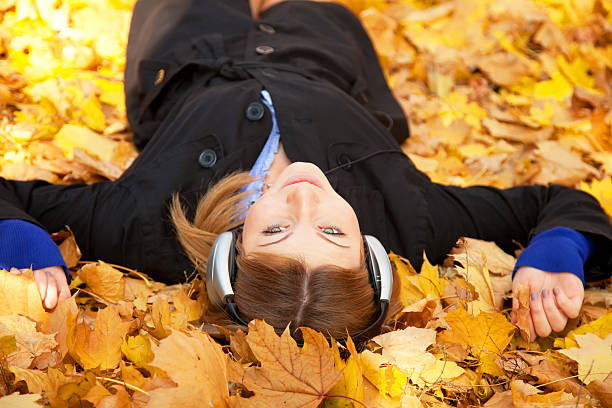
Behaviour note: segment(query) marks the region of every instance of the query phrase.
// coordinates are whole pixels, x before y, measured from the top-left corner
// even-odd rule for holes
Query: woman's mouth
[[[323,189],[323,186],[321,182],[316,178],[310,175],[303,174],[301,175],[296,175],[291,177],[283,184],[282,188],[295,184],[305,182],[313,185],[322,189]]]

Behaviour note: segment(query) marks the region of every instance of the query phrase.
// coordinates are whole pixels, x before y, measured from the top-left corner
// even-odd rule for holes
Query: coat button
[[[268,24],[264,23],[260,23],[258,26],[258,29],[263,32],[267,34],[275,34],[276,31],[275,31],[274,27]]]
[[[340,165],[342,169],[346,170],[350,170],[352,166],[351,161],[352,163],[352,161],[349,155],[345,153],[340,153],[337,157],[337,163],[339,167]]]
[[[163,69],[161,69],[157,71],[156,78],[154,82],[155,87],[156,86],[158,85],[164,80],[165,76],[165,70]]]
[[[248,120],[255,121],[260,120],[264,115],[264,106],[259,102],[252,102],[247,106],[246,111],[246,116]]]
[[[214,150],[210,149],[204,149],[200,154],[198,158],[198,161],[201,166],[205,168],[208,168],[213,167],[217,160],[217,156]]]
[[[258,45],[255,50],[258,54],[263,55],[265,55],[273,53],[275,51],[273,47],[266,45]]]

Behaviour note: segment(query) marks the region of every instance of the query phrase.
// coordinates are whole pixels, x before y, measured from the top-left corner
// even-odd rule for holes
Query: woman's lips
[[[317,179],[314,177],[310,175],[296,175],[291,177],[283,184],[282,188],[295,184],[303,182],[306,182],[322,189],[323,189],[322,183]]]

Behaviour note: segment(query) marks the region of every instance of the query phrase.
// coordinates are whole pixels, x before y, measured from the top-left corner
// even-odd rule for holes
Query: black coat
[[[0,179],[0,219],[19,218],[38,223],[53,232],[69,224],[86,259],[99,259],[141,270],[164,282],[177,282],[193,270],[180,247],[168,219],[167,208],[171,194],[177,190],[192,210],[210,185],[231,171],[251,169],[271,130],[271,115],[261,102],[260,91],[264,88],[270,92],[276,111],[283,146],[290,161],[311,161],[328,173],[333,187],[350,203],[357,213],[362,232],[378,237],[387,248],[408,258],[419,269],[424,249],[432,262],[440,263],[460,235],[495,241],[508,253],[515,249],[514,240],[526,245],[532,235],[559,225],[595,235],[598,248],[584,269],[588,280],[610,275],[612,267],[612,226],[597,202],[586,193],[559,186],[527,186],[501,190],[484,186],[463,188],[434,184],[402,153],[399,145],[409,134],[404,114],[389,90],[368,37],[354,15],[338,4],[293,1],[273,6],[256,21],[251,20],[248,1],[140,0],[136,4],[129,40],[126,74],[126,100],[129,118],[141,153],[119,180],[88,185],[52,185],[41,181],[19,182]]]

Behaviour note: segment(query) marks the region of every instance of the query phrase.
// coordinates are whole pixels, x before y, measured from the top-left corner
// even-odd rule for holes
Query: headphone
[[[232,230],[220,234],[213,244],[208,260],[206,272],[206,288],[208,297],[211,303],[226,310],[226,311],[234,321],[248,327],[248,322],[241,318],[236,304],[234,300],[234,293],[232,285],[235,280],[237,272],[236,260],[236,242],[240,234],[239,230]],[[369,235],[363,235],[363,239],[366,264],[369,275],[369,282],[373,289],[379,308],[379,313],[377,319],[365,329],[353,336],[354,341],[358,343],[360,338],[364,339],[373,337],[384,319],[390,300],[393,283],[393,277],[391,265],[385,249],[378,239]],[[344,343],[346,339],[340,339],[340,343]]]

